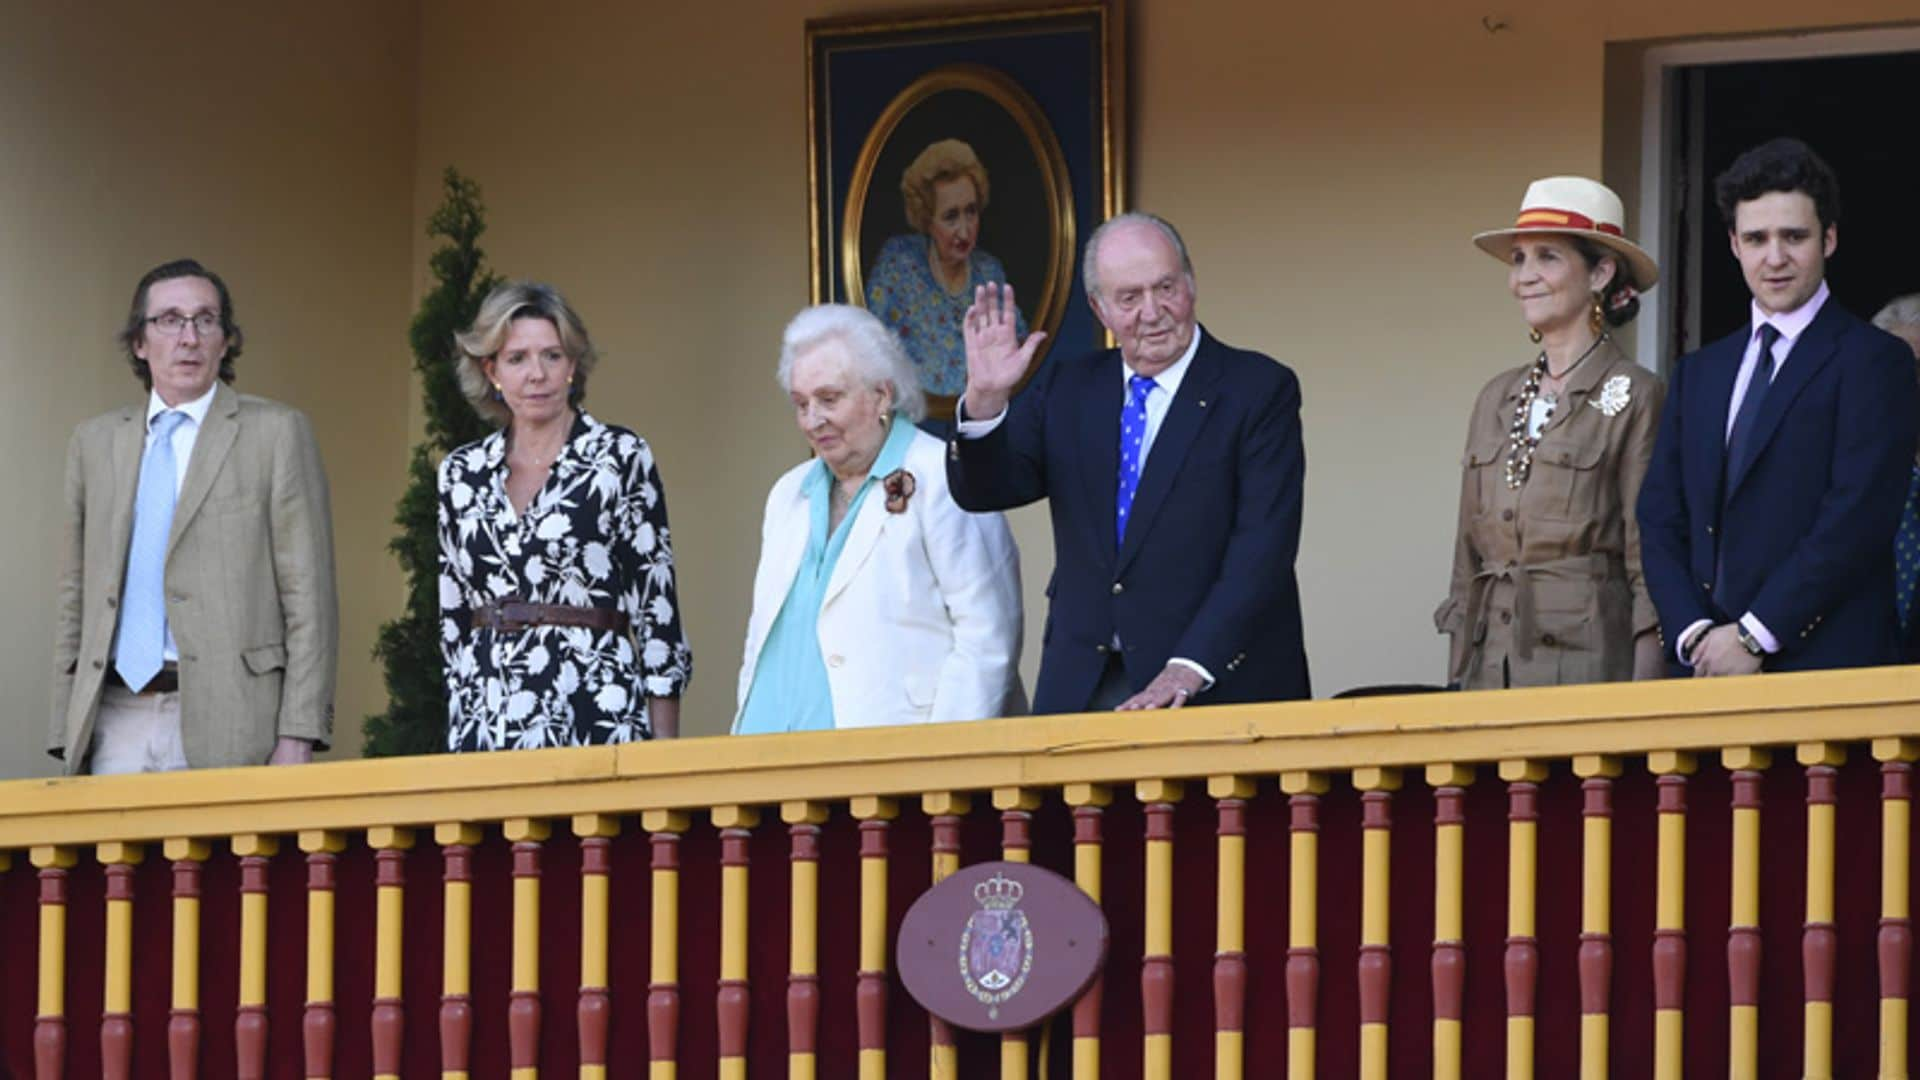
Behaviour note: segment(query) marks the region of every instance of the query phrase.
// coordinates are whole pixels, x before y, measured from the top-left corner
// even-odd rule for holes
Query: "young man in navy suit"
[[[1048,498],[1056,560],[1033,711],[1049,713],[1291,699],[1310,697],[1294,565],[1300,531],[1304,467],[1298,379],[1282,363],[1218,342],[1195,322],[1195,274],[1178,231],[1159,217],[1138,213],[1119,216],[1096,229],[1086,248],[1082,275],[1094,311],[1120,348],[1051,361],[1016,402],[1012,397],[1045,334],[1018,341],[1011,287],[983,286],[964,321],[969,376],[946,466],[954,499],[970,511],[1002,510]]]
[[[1887,664],[1901,658],[1894,603],[1893,543],[1913,463],[1919,398],[1911,355],[1900,341],[1845,312],[1829,294],[1824,267],[1837,248],[1838,183],[1828,165],[1797,139],[1778,139],[1742,154],[1716,182],[1716,199],[1752,297],[1750,325],[1681,359],[1672,375],[1659,436],[1638,505],[1645,573],[1673,659],[1698,677]]]

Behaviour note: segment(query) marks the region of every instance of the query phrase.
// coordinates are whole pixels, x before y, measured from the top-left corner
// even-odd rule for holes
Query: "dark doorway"
[[[1728,226],[1713,205],[1712,182],[1742,151],[1778,136],[1794,136],[1810,144],[1838,173],[1842,194],[1838,250],[1826,269],[1834,297],[1847,311],[1867,319],[1892,298],[1920,290],[1920,215],[1914,212],[1915,192],[1920,189],[1920,144],[1912,114],[1920,98],[1920,51],[1822,58],[1705,65],[1680,68],[1676,80],[1674,170],[1687,190],[1674,209],[1675,265],[1666,277],[1675,285],[1673,323],[1664,329],[1676,355],[1733,332],[1749,320],[1749,294],[1726,240]]]

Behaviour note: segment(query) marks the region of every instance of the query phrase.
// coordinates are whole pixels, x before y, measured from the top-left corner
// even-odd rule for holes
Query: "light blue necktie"
[[[139,692],[162,669],[166,636],[164,573],[166,549],[177,498],[176,463],[172,440],[173,431],[188,418],[177,410],[166,410],[152,419],[152,436],[142,461],[134,511],[134,518],[115,644],[115,667],[128,688]]]
[[[1123,544],[1130,510],[1136,494],[1142,467],[1144,437],[1146,432],[1146,401],[1157,383],[1150,377],[1134,375],[1129,378],[1129,396],[1121,416],[1120,451],[1116,505],[1116,548]]]

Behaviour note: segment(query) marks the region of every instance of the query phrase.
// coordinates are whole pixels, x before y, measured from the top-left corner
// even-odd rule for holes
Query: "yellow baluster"
[[[542,844],[551,836],[551,823],[542,819],[519,818],[503,821],[503,835],[513,848],[513,938],[508,1023],[510,1077],[514,1080],[534,1080],[538,1077],[539,1048],[542,1013],[539,978]]]
[[[790,951],[787,1009],[789,1052],[788,1074],[791,1080],[813,1080],[816,1074],[816,1043],[819,1009],[818,949],[819,827],[829,819],[829,807],[824,803],[801,800],[781,804],[781,820],[790,827]]]
[[[579,1075],[582,1080],[603,1080],[607,1075],[612,1018],[612,1009],[608,986],[608,930],[610,911],[611,844],[620,831],[620,819],[614,815],[592,813],[574,815],[571,828],[581,845],[581,978],[576,1014],[580,1056]]]
[[[690,816],[683,811],[647,810],[640,815],[643,829],[650,834],[652,895],[650,984],[647,1007],[649,1080],[677,1080],[677,1041],[680,994],[678,979],[679,885],[679,841],[690,826]]]
[[[323,830],[306,830],[299,833],[298,845],[307,856],[308,874],[307,1000],[303,1022],[304,1075],[310,1079],[333,1076],[334,1037],[337,1023],[334,995],[335,929],[335,865],[337,856],[345,847],[345,834]]]
[[[104,1074],[117,1076],[130,1076],[133,1030],[131,1007],[131,987],[133,876],[135,869],[144,858],[144,848],[136,843],[109,842],[96,845],[96,857],[106,871],[106,927],[103,1014],[100,1034]]]
[[[1183,785],[1177,781],[1149,779],[1135,782],[1135,796],[1145,807],[1146,868],[1143,954],[1141,984],[1143,1008],[1143,1077],[1147,1080],[1172,1080],[1172,1011],[1174,984],[1172,953],[1174,807],[1184,795]]]
[[[931,880],[936,885],[960,868],[960,824],[972,807],[967,794],[950,792],[932,792],[922,796],[922,810],[931,820]],[[937,1018],[930,1018],[930,1080],[958,1080],[957,1050],[951,1029]]]
[[[258,834],[239,834],[232,837],[232,848],[240,863],[240,894],[241,922],[237,1014],[235,1031],[238,1080],[257,1080],[265,1076],[268,1030],[266,980],[269,862],[278,850],[278,839]]]
[[[1401,786],[1399,769],[1366,766],[1353,771],[1353,784],[1362,793],[1363,843],[1362,921],[1358,977],[1360,997],[1360,1075],[1363,1080],[1386,1080],[1388,1073],[1388,1014],[1390,999],[1389,921],[1391,889],[1391,793]]]
[[[749,1019],[749,1000],[747,958],[749,945],[749,844],[752,829],[759,823],[759,810],[750,807],[731,805],[713,808],[712,822],[720,831],[722,892],[720,986],[717,1000],[719,1080],[747,1080],[746,1056]]]
[[[1543,762],[1518,759],[1500,761],[1497,772],[1508,785],[1509,809],[1508,930],[1503,966],[1507,991],[1506,1074],[1509,1080],[1530,1080],[1534,1075],[1534,994],[1538,968],[1538,948],[1536,932],[1538,785],[1546,779],[1548,769]]]
[[[1431,974],[1434,1005],[1433,1038],[1435,1080],[1458,1080],[1461,1075],[1465,958],[1463,919],[1465,788],[1475,779],[1473,766],[1454,763],[1435,763],[1425,768],[1426,781],[1435,791],[1435,922]]]
[[[1661,751],[1649,754],[1648,769],[1658,777],[1658,833],[1656,923],[1653,962],[1655,1021],[1655,1080],[1684,1080],[1685,891],[1686,779],[1697,767],[1691,752]]]
[[[1244,1074],[1244,1013],[1247,971],[1245,950],[1246,834],[1245,806],[1257,790],[1251,777],[1218,774],[1208,779],[1208,793],[1217,803],[1217,849],[1216,952],[1214,969],[1215,1037],[1215,1075],[1218,1080],[1239,1080]]]
[[[1808,1080],[1831,1080],[1834,971],[1837,936],[1834,926],[1835,820],[1837,797],[1837,768],[1845,762],[1845,748],[1837,743],[1807,742],[1796,747],[1796,758],[1806,771],[1807,841],[1805,918],[1802,943],[1804,1002],[1803,1076]]]
[[[470,987],[472,852],[484,839],[480,827],[471,823],[450,822],[435,825],[435,842],[443,851],[443,970],[439,1026],[442,1080],[467,1080],[473,1015]]]
[[[1583,781],[1583,854],[1582,929],[1578,965],[1582,1004],[1581,1027],[1581,1075],[1584,1080],[1606,1080],[1609,1075],[1608,1043],[1612,957],[1611,922],[1611,869],[1612,783],[1622,770],[1618,758],[1604,755],[1578,755],[1572,760],[1573,773]]]
[[[169,1070],[175,1076],[197,1076],[202,1024],[199,1007],[201,894],[202,869],[212,850],[208,841],[189,838],[169,838],[161,847],[173,870],[173,909],[171,1012],[168,1026]]]
[[[372,1016],[372,1050],[375,1080],[398,1080],[405,1028],[402,995],[402,974],[404,903],[404,870],[406,853],[414,845],[414,835],[411,829],[382,826],[367,830],[368,846],[375,851],[376,873],[375,989]]]
[[[1320,966],[1317,942],[1317,895],[1319,803],[1329,786],[1325,773],[1289,770],[1280,774],[1281,791],[1290,797],[1290,858],[1289,945],[1286,972],[1288,1027],[1287,1073],[1289,1080],[1312,1080],[1316,1073],[1317,996]]]
[[[1104,808],[1111,803],[1111,789],[1104,785],[1077,783],[1063,787],[1063,800],[1073,811],[1075,826],[1075,879],[1078,886],[1097,903],[1101,900],[1103,841],[1101,828]],[[1097,978],[1073,1008],[1073,1080],[1100,1080],[1100,1016],[1103,999],[1103,978]]]
[[[992,804],[1002,812],[1003,838],[1002,857],[1005,861],[1023,863],[1030,861],[1030,814],[1041,805],[1041,793],[1035,789],[1016,787],[1002,787],[992,791]],[[1001,1080],[1025,1080],[1028,1074],[1028,1042],[1025,1032],[1006,1032],[1001,1037]]]
[[[1763,748],[1732,747],[1722,750],[1722,763],[1732,774],[1732,802],[1731,903],[1728,950],[1729,966],[1729,1080],[1758,1080],[1758,1003],[1761,942],[1759,924],[1760,822],[1762,775],[1770,763],[1770,753]]]
[[[38,993],[34,1038],[36,1074],[43,1077],[63,1076],[67,1035],[64,1008],[68,873],[77,863],[76,853],[72,847],[43,845],[30,848],[29,861],[37,869],[40,883]]]
[[[890,824],[898,815],[898,803],[889,797],[863,796],[850,800],[850,813],[860,824],[861,885],[860,948],[856,995],[858,1063],[860,1080],[886,1080],[886,1021],[888,954],[887,930],[888,838]]]
[[[1881,764],[1882,790],[1881,918],[1877,936],[1881,994],[1879,1004],[1879,1075],[1882,1080],[1908,1080],[1908,1062],[1909,986],[1912,945],[1910,916],[1911,810],[1913,795],[1913,762],[1920,757],[1920,739],[1884,738],[1873,740],[1872,753]]]

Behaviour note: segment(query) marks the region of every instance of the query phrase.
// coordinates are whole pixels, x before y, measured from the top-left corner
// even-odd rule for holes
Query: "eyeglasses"
[[[158,316],[149,317],[144,321],[167,335],[179,335],[190,322],[199,335],[209,335],[222,327],[222,321],[217,313],[202,311],[190,317],[175,311],[170,311]]]

